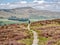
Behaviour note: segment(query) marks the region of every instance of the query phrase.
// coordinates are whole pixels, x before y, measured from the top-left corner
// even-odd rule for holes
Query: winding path
[[[38,36],[37,32],[33,31],[32,31],[34,35],[34,37],[33,44],[31,45],[38,45],[38,40],[39,42],[38,37]]]
[[[38,41],[38,36],[37,32],[32,30],[33,34],[33,39],[34,37],[32,45],[38,45],[39,39]],[[28,24],[28,30],[30,30],[30,24]]]

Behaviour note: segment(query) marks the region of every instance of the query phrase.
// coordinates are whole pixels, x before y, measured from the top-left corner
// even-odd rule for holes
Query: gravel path
[[[38,45],[39,39],[38,41],[38,36],[37,32],[33,31],[32,30],[34,37],[33,44],[31,45]]]
[[[38,36],[37,32],[32,30],[33,34],[33,39],[34,37],[32,45],[38,45],[39,39],[38,41]],[[30,30],[30,24],[28,24],[28,30]]]

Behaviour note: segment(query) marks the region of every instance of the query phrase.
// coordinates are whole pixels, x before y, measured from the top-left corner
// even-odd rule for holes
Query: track
[[[38,45],[39,40],[38,39],[38,35],[36,31],[32,30],[33,34],[33,39],[34,37],[32,45]],[[28,30],[30,30],[30,24],[28,24]]]

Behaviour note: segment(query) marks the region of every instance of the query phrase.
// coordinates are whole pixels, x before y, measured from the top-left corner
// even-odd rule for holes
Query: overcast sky
[[[51,10],[56,11],[60,11],[60,0],[0,0],[0,9],[9,9],[21,7],[32,7],[36,9],[45,10]]]

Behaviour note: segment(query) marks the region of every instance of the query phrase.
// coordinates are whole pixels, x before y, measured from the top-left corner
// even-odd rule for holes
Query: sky
[[[31,7],[36,9],[45,10],[60,11],[60,0],[0,0],[0,9],[9,9],[21,7]]]
[[[12,3],[22,1],[24,1],[31,2],[35,0],[0,0],[0,3]]]
[[[22,1],[33,2],[35,0],[0,0],[0,3],[12,3]],[[43,1],[52,2],[56,2],[60,1],[60,0],[45,0]],[[37,0],[39,1],[41,0]]]

